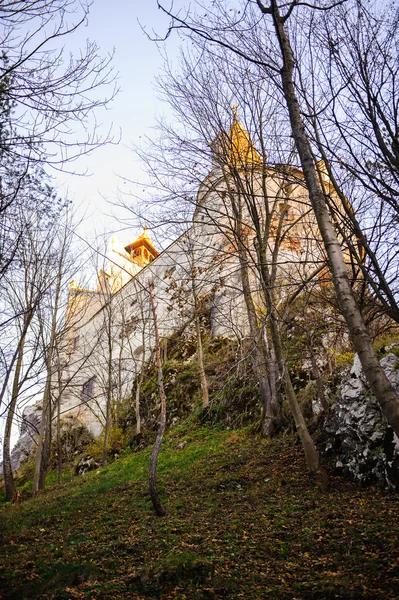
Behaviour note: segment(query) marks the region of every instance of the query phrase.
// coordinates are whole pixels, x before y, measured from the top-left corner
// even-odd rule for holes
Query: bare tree
[[[281,91],[289,117],[291,130],[308,190],[313,209],[326,251],[340,310],[346,322],[355,348],[358,354],[367,380],[380,405],[383,413],[398,435],[399,433],[399,399],[381,367],[372,344],[371,338],[351,288],[347,267],[337,234],[331,219],[325,197],[316,171],[314,156],[309,138],[307,134],[295,84],[295,78],[297,66],[289,37],[289,26],[298,15],[306,16],[306,10],[328,10],[331,5],[303,6],[295,1],[280,6],[276,0],[265,3],[257,0],[256,6],[251,2],[243,2],[242,6],[244,10],[241,17],[241,9],[229,15],[220,2],[213,2],[205,19],[190,13],[183,19],[163,8],[173,18],[170,30],[178,28],[202,39],[226,48],[242,56],[260,67],[265,76],[273,78]],[[221,31],[219,22],[225,23]]]
[[[56,169],[64,169],[79,157],[112,140],[110,131],[102,132],[95,115],[111,101],[116,92],[111,56],[102,57],[96,43],[87,41],[85,48],[74,57],[63,44],[78,28],[83,26],[88,16],[90,2],[79,2],[75,0],[35,0],[28,2],[3,2],[0,9],[0,35],[2,54],[0,61],[0,254],[0,279],[16,257],[18,243],[24,234],[13,214],[21,208],[21,197],[40,213],[48,208],[39,193],[25,194],[26,189],[34,189],[34,179],[40,191],[48,184],[44,169],[50,166]]]
[[[13,126],[6,132],[3,149],[13,156],[23,157],[27,161],[38,161],[60,167],[66,161],[75,159],[78,155],[88,152],[109,139],[108,134],[102,135],[98,130],[93,111],[105,106],[115,94],[114,77],[112,73],[111,56],[103,58],[96,43],[88,41],[78,56],[74,57],[68,53],[63,43],[79,28],[83,27],[88,17],[90,2],[79,3],[74,0],[39,0],[26,3],[21,0],[3,3],[0,11],[2,59],[0,71],[0,82],[4,96],[13,108],[11,118]]]
[[[270,436],[278,426],[281,408],[277,385],[277,373],[285,390],[305,452],[309,470],[324,484],[317,453],[308,431],[289,376],[280,330],[280,316],[276,308],[280,294],[287,294],[285,287],[300,286],[317,275],[325,264],[324,254],[317,239],[319,235],[312,215],[303,179],[297,170],[266,155],[266,145],[270,148],[274,130],[264,126],[269,120],[276,124],[277,119],[268,103],[270,92],[266,86],[258,91],[259,75],[240,60],[228,61],[224,55],[225,72],[213,61],[212,53],[201,47],[197,55],[182,57],[180,74],[176,76],[169,69],[162,83],[170,102],[178,115],[181,129],[170,130],[162,124],[162,137],[158,147],[168,149],[146,163],[154,166],[154,180],[160,187],[164,181],[169,182],[179,166],[181,173],[173,194],[195,208],[193,228],[214,233],[203,236],[202,244],[208,255],[220,246],[218,259],[226,280],[233,281],[233,273],[239,274],[239,286],[244,295],[250,334],[254,370],[259,382],[263,408],[264,432]],[[258,144],[261,155],[235,114],[232,126],[230,103],[237,98]],[[275,158],[290,154],[289,143],[285,149],[280,145],[273,148]],[[189,186],[201,178],[196,199],[181,183]],[[184,218],[184,214],[174,211],[174,221]],[[206,176],[201,173],[210,162],[212,169]],[[188,173],[188,181],[184,181],[184,173]],[[167,188],[167,198],[173,193]],[[201,69],[195,67],[201,62]]]
[[[64,222],[58,224],[54,242],[56,253],[53,259],[52,269],[54,273],[48,296],[47,306],[39,307],[38,316],[41,321],[41,329],[44,333],[43,340],[45,363],[46,381],[43,394],[41,427],[36,454],[36,459],[33,483],[33,492],[36,493],[40,490],[44,489],[50,456],[54,410],[52,396],[52,388],[56,386],[56,373],[59,354],[58,340],[60,333],[62,320],[60,316],[63,306],[62,301],[65,295],[68,276],[71,272],[71,259],[69,255],[71,251],[71,246],[73,239],[73,223],[68,213],[64,218]],[[57,413],[58,429],[59,423],[60,397],[59,396]],[[50,325],[46,326],[49,321]]]
[[[397,243],[398,183],[397,141],[395,137],[398,128],[397,101],[397,86],[398,68],[395,48],[398,42],[398,15],[394,8],[382,7],[380,3],[364,3],[359,0],[334,7],[328,14],[312,15],[305,28],[313,31],[306,45],[307,60],[301,61],[298,82],[298,91],[306,108],[304,119],[309,134],[318,153],[324,160],[324,171],[321,175],[321,182],[331,213],[343,208],[346,229],[357,237],[359,244],[353,244],[351,250],[353,260],[383,312],[398,322],[396,247]],[[330,198],[329,189],[331,185],[342,200],[340,208]],[[294,39],[295,44],[304,44],[298,33],[299,40]]]
[[[2,354],[10,357],[4,366],[5,374],[1,392],[1,401],[6,404],[7,416],[4,440],[4,458],[3,462],[7,493],[10,498],[15,492],[12,474],[10,450],[10,436],[17,407],[23,398],[25,399],[40,392],[41,372],[46,360],[42,342],[44,334],[43,327],[43,315],[54,280],[53,272],[56,262],[57,214],[44,215],[40,217],[21,211],[18,216],[24,227],[24,235],[18,246],[18,252],[16,256],[18,260],[3,279],[2,285],[6,292],[3,301],[3,307],[11,309],[11,317],[2,330],[2,346],[9,349]],[[11,377],[13,381],[11,391],[8,384]]]
[[[214,265],[209,260],[209,252],[203,252],[194,227],[185,233],[182,239],[181,246],[186,258],[185,263],[180,263],[176,278],[171,271],[167,271],[166,276],[168,283],[167,291],[170,299],[170,309],[179,311],[183,319],[190,319],[191,315],[194,322],[197,353],[198,373],[200,381],[202,396],[202,407],[205,411],[209,406],[209,390],[204,361],[204,346],[202,320],[205,306],[209,303],[217,288],[214,278]]]
[[[164,516],[166,512],[160,500],[156,485],[156,474],[157,464],[160,448],[166,427],[166,397],[163,378],[160,341],[156,308],[153,291],[153,285],[150,280],[148,283],[148,291],[154,326],[155,344],[154,348],[155,350],[158,381],[158,388],[161,405],[161,410],[159,426],[155,443],[152,451],[150,463],[150,469],[149,488],[151,498],[155,512],[159,516]]]
[[[122,329],[121,333],[122,339],[122,343],[125,342],[129,348],[130,357],[134,364],[135,381],[134,398],[134,404],[136,424],[136,434],[140,436],[142,429],[140,403],[145,374],[145,369],[146,363],[150,356],[148,340],[150,327],[149,327],[148,296],[145,290],[135,289],[135,295],[134,302],[138,307],[139,314],[131,317],[127,317],[126,302],[122,303]],[[132,333],[138,330],[140,337],[136,347],[132,342]]]

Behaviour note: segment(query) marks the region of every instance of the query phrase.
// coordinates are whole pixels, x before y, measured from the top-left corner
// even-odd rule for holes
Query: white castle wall
[[[69,349],[64,355],[65,366],[63,378],[65,388],[62,393],[61,413],[63,418],[73,415],[83,421],[94,435],[99,435],[104,422],[107,391],[109,358],[112,354],[113,396],[128,397],[131,393],[132,383],[143,362],[149,358],[154,345],[154,331],[148,291],[152,285],[161,337],[168,337],[193,315],[193,301],[191,272],[195,266],[195,286],[199,295],[211,295],[211,323],[213,335],[242,338],[248,335],[247,316],[241,286],[238,258],[232,246],[233,217],[230,210],[225,177],[220,173],[215,173],[201,186],[198,196],[198,207],[191,228],[115,293],[101,298],[103,306],[94,313],[91,305],[69,334]],[[269,256],[277,265],[280,285],[276,295],[281,299],[294,290],[322,260],[323,256],[307,194],[302,182],[297,178],[290,190],[290,210],[286,241],[272,259],[273,243],[271,239]],[[254,299],[261,300],[254,248],[250,237],[247,250]],[[275,205],[281,191],[281,175],[268,176],[268,197]],[[262,206],[264,191],[260,181],[255,181],[254,189],[260,198],[260,218],[266,220]],[[73,338],[78,338],[77,347],[72,350]],[[95,302],[98,309],[98,297]]]

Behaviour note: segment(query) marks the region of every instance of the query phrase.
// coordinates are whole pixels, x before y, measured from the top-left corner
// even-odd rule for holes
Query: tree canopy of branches
[[[372,343],[371,337],[352,290],[347,267],[341,247],[329,201],[323,181],[323,174],[317,163],[317,146],[312,144],[312,137],[307,130],[307,124],[315,120],[316,114],[309,103],[303,101],[301,81],[303,63],[308,67],[312,64],[312,55],[302,53],[306,45],[300,33],[312,19],[317,19],[319,14],[330,20],[339,17],[336,11],[343,10],[360,11],[363,5],[360,0],[351,3],[337,2],[317,2],[312,4],[295,1],[280,4],[277,0],[264,1],[243,1],[235,8],[226,8],[224,3],[217,0],[206,4],[197,3],[185,13],[174,13],[157,3],[171,18],[171,25],[167,34],[176,29],[202,47],[210,47],[214,55],[221,60],[220,69],[225,68],[222,53],[225,49],[240,56],[258,68],[259,73],[274,83],[275,91],[287,114],[291,132],[309,193],[312,206],[325,247],[340,309],[346,321],[355,349],[358,353],[366,376],[378,400],[385,415],[395,431],[399,434],[399,400],[378,362]],[[371,107],[368,118],[377,140],[378,156],[385,153],[385,160],[392,164],[397,141],[392,145],[387,131],[384,142],[378,132],[388,125],[381,120],[381,100],[370,92],[367,100]],[[372,168],[365,166],[368,173],[379,169],[372,159]],[[386,61],[386,69],[392,71],[392,61]],[[360,75],[357,79],[361,90],[364,86]],[[316,80],[309,79],[310,84],[316,85]],[[395,76],[394,70],[391,74],[391,82]],[[347,89],[350,89],[350,78],[347,82]],[[398,129],[393,128],[395,138]],[[193,69],[194,80],[197,69]],[[332,103],[336,95],[335,88]],[[316,41],[312,34],[311,41]],[[340,40],[333,40],[333,45]],[[317,109],[322,113],[322,106]]]
[[[96,42],[87,41],[85,46],[76,57],[69,53],[64,44],[88,18],[90,2],[78,2],[74,0],[33,0],[28,2],[19,0],[2,2],[0,10],[0,36],[2,52],[0,75],[1,101],[9,108],[8,119],[11,126],[1,125],[1,148],[3,153],[29,161],[45,163],[60,168],[83,153],[87,153],[110,139],[109,134],[100,132],[95,114],[96,110],[107,105],[116,91],[110,56],[102,57]]]

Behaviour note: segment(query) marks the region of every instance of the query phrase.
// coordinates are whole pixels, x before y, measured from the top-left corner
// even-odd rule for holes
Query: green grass
[[[212,598],[343,599],[393,599],[399,596],[398,540],[399,508],[398,496],[376,488],[360,489],[350,482],[330,476],[331,488],[325,495],[316,490],[306,475],[302,453],[294,438],[287,436],[269,442],[253,434],[251,430],[223,431],[186,422],[171,432],[162,446],[158,473],[159,490],[168,514],[163,518],[156,517],[152,510],[147,487],[150,449],[123,457],[106,467],[79,477],[71,477],[59,487],[53,483],[45,493],[15,506],[3,504],[0,510],[0,596],[9,600],[26,598],[59,599],[142,599],[146,598],[199,600]]]

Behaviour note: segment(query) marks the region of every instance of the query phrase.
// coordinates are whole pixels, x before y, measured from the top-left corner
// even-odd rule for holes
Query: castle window
[[[82,401],[85,403],[89,402],[94,396],[94,392],[95,376],[93,376],[84,383],[82,387]]]
[[[291,208],[288,204],[284,203],[279,203],[279,214],[283,216],[283,220],[289,220],[289,219],[291,215]]]
[[[81,336],[77,335],[73,337],[71,341],[72,351],[73,351],[77,350],[79,346],[79,341],[80,337]]]

